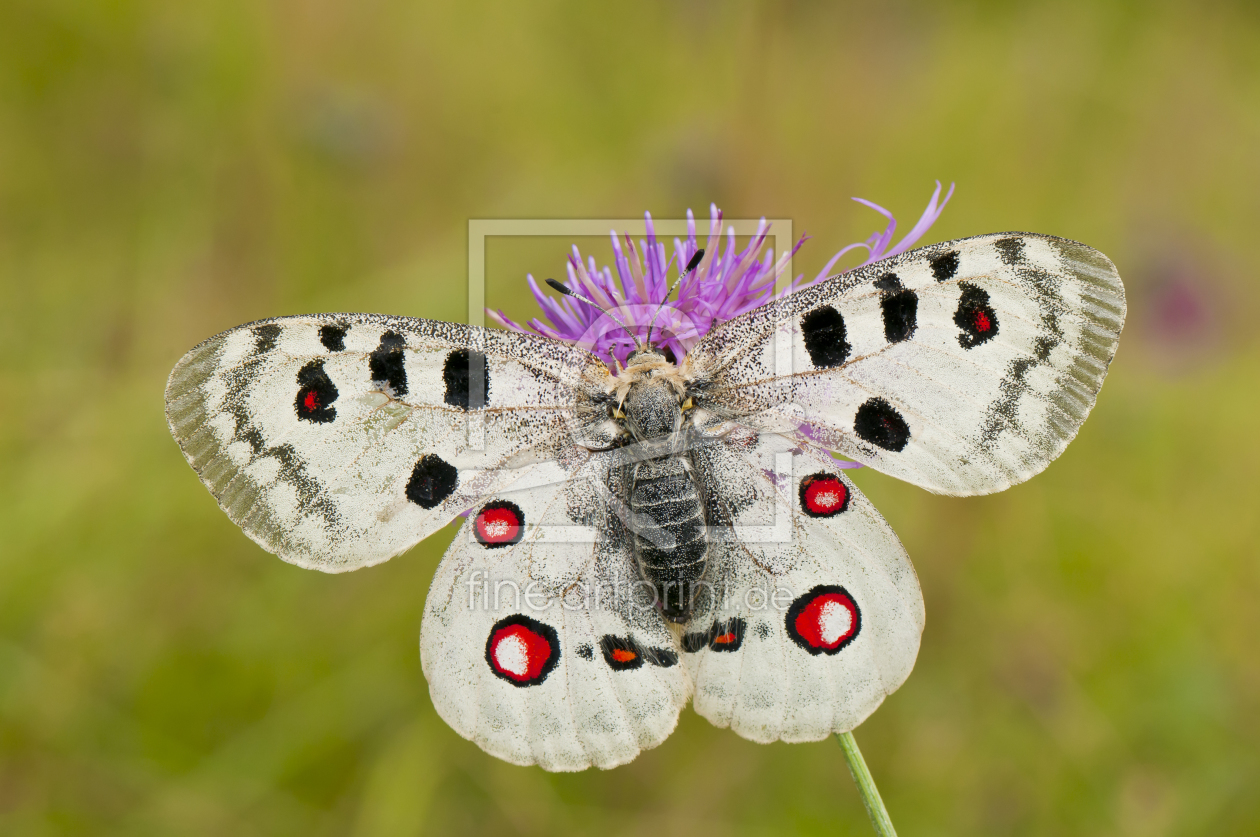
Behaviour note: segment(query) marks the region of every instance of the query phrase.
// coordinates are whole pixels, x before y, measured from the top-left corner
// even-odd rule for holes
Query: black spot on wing
[[[860,406],[855,417],[854,430],[861,439],[886,450],[899,452],[905,448],[910,438],[909,426],[899,412],[882,398],[872,398]]]
[[[576,655],[582,659],[589,661],[593,659],[593,649],[591,645],[586,643],[582,643],[575,650]]]
[[[845,324],[842,316],[836,308],[829,306],[823,306],[804,315],[801,320],[801,331],[805,347],[815,368],[830,368],[846,362],[852,347],[846,340]]]
[[[270,352],[276,347],[279,335],[281,334],[281,326],[277,324],[269,324],[258,326],[253,329],[255,337],[255,353],[260,354]]]
[[[999,240],[993,244],[1004,263],[1014,266],[1020,263],[1023,259],[1024,241],[1020,238],[1014,237]]]
[[[420,458],[415,466],[405,489],[406,498],[425,509],[433,509],[453,493],[458,484],[458,471],[454,466],[434,454],[426,454]]]
[[[295,402],[295,409],[299,419],[315,423],[329,423],[335,420],[336,410],[331,405],[338,397],[338,392],[334,384],[324,369],[323,359],[309,362],[298,371],[297,382],[299,387]]]
[[[677,664],[678,660],[678,656],[676,652],[670,649],[657,647],[650,647],[642,650],[644,658],[648,663],[660,667],[671,667]]]
[[[319,330],[320,340],[325,349],[331,352],[339,352],[344,351],[345,347],[344,339],[348,331],[348,326],[344,325],[330,325],[321,326]]]
[[[444,399],[445,403],[465,410],[483,408],[488,398],[489,384],[488,362],[484,354],[466,349],[459,349],[448,353],[443,370],[443,379],[445,387]]]
[[[932,259],[929,264],[935,279],[942,282],[953,278],[957,273],[959,266],[959,254],[955,251],[949,251]]]
[[[369,368],[373,383],[383,390],[388,389],[390,394],[395,397],[405,395],[408,390],[404,359],[404,351],[405,341],[402,335],[392,331],[387,331],[382,334],[379,347],[369,355]]]
[[[894,273],[886,273],[873,283],[876,288],[884,292],[894,293],[902,290],[903,286],[898,276]]]
[[[684,652],[689,653],[695,653],[707,647],[709,638],[709,631],[684,634],[681,643]]]
[[[885,295],[881,301],[881,307],[886,338],[891,343],[900,342],[910,338],[917,328],[917,309],[918,299],[916,294],[908,289],[896,293]]]

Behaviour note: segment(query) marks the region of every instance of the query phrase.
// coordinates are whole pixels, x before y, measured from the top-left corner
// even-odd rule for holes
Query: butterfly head
[[[672,368],[675,364],[675,359],[672,353],[667,347],[649,346],[637,349],[630,354],[626,361],[625,367],[627,372],[638,369],[644,371],[661,368],[667,365]]]

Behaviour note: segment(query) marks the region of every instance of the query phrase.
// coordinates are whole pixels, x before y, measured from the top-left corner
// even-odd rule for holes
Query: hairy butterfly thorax
[[[691,425],[692,402],[687,393],[687,383],[673,362],[651,347],[631,355],[624,370],[617,376],[609,413],[620,429],[628,461],[622,468],[619,481],[638,569],[643,579],[653,586],[664,617],[673,622],[685,622],[691,618],[696,587],[706,570],[708,546],[703,495],[689,451],[695,428]]]

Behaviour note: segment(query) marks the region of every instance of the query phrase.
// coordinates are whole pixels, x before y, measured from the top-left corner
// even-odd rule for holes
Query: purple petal
[[[937,180],[934,192],[928,206],[916,224],[896,246],[885,255],[893,256],[909,250],[927,231],[941,215],[946,205],[953,195],[954,191],[954,184],[952,183],[949,191],[943,200],[937,203],[941,190],[941,183]]]
[[[659,240],[650,213],[645,213],[645,239],[637,243],[627,234],[610,233],[613,250],[613,265],[600,268],[591,256],[584,262],[576,245],[566,262],[567,285],[614,314],[610,315],[568,296],[555,297],[543,291],[531,275],[526,278],[547,322],[533,319],[525,327],[550,337],[581,343],[610,364],[614,357],[623,361],[634,349],[634,343],[617,322],[624,320],[625,328],[643,340],[650,328],[656,345],[669,347],[679,359],[716,324],[823,280],[842,256],[857,246],[869,249],[866,264],[908,250],[936,222],[953,193],[953,185],[942,201],[939,181],[925,212],[906,236],[892,247],[897,222],[888,210],[867,200],[854,198],[889,219],[886,228],[863,242],[848,245],[831,257],[814,279],[806,282],[802,276],[791,277],[782,292],[775,289],[789,262],[809,238],[803,235],[787,252],[776,255],[774,248],[766,247],[770,227],[763,217],[744,249],[737,249],[734,227],[722,230],[723,213],[712,203],[704,258],[692,273],[678,277],[677,296],[672,302],[662,305],[671,293],[671,273],[680,274],[700,246],[693,212],[687,210],[687,239],[674,238],[672,252]],[[526,330],[501,312],[487,311],[492,321],[516,331]]]

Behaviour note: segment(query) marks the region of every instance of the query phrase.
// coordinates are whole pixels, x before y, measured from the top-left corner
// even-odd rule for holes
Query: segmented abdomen
[[[636,555],[643,577],[655,586],[663,606],[663,614],[672,621],[685,621],[690,618],[694,585],[704,573],[707,551],[706,527],[703,504],[687,460],[683,455],[639,462],[633,467],[628,506],[634,516],[632,528]]]

